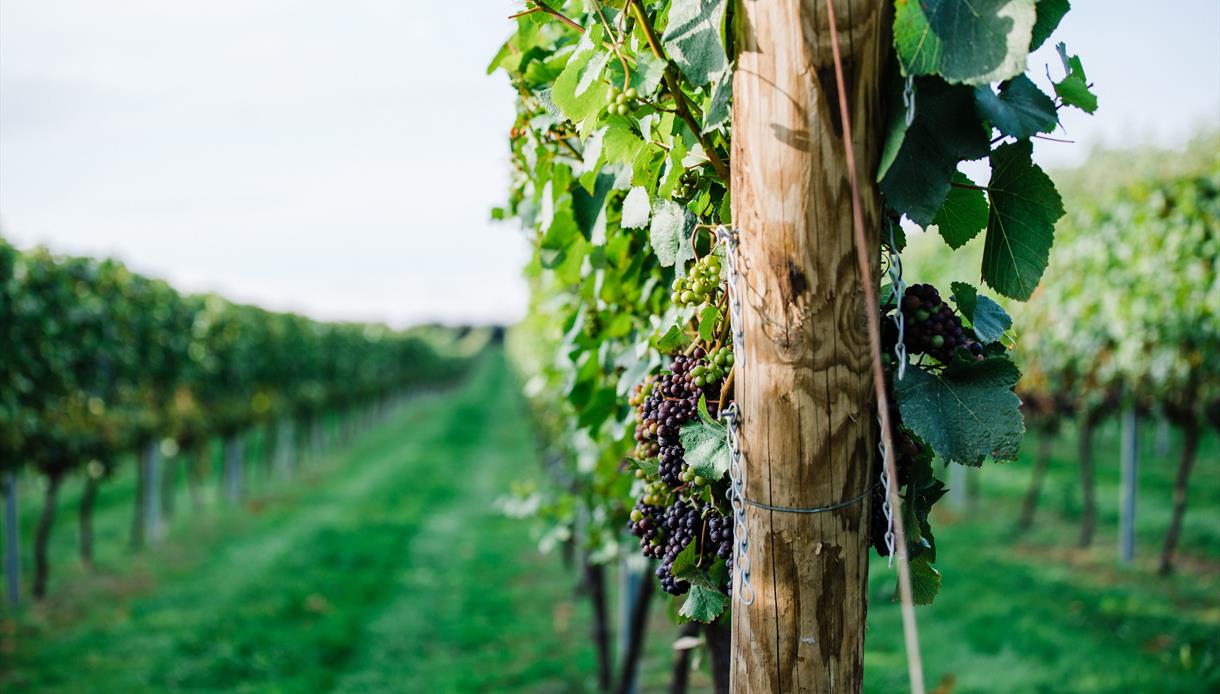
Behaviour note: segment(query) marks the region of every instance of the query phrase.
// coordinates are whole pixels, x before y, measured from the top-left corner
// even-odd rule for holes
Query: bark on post
[[[738,68],[733,83],[732,219],[740,234],[744,346],[737,363],[747,498],[771,505],[808,508],[831,505],[860,495],[870,486],[876,417],[872,389],[865,307],[853,242],[851,201],[826,7],[820,0],[775,0],[742,4],[737,21]],[[866,500],[835,511],[809,514],[770,511],[747,505],[751,583],[757,598],[748,607],[734,590],[731,676],[733,692],[859,692],[862,686],[868,555],[868,506]],[[873,175],[883,137],[882,79],[889,52],[889,3],[878,0],[837,0],[836,13],[865,224],[872,245],[876,243],[880,206]]]

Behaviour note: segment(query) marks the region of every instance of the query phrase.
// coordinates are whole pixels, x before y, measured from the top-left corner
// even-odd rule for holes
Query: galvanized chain
[[[735,402],[722,410],[726,425],[730,459],[729,472],[731,485],[730,500],[733,517],[734,547],[734,563],[737,576],[733,584],[744,605],[751,605],[756,597],[750,582],[750,563],[748,555],[749,538],[745,520],[745,476],[740,445],[737,403]],[[730,330],[736,364],[740,365],[743,354],[743,325],[741,315],[741,305],[738,283],[740,276],[737,253],[738,231],[723,225],[716,229],[717,240],[725,244]]]
[[[895,242],[894,226],[897,222],[887,219],[888,242],[884,247],[884,260],[885,272],[890,281],[891,299],[896,305],[893,318],[897,327],[897,341],[895,346],[896,370],[896,380],[903,380],[907,364],[907,351],[905,345],[905,325],[901,302],[906,288],[902,275],[902,261]],[[882,507],[886,521],[885,541],[889,566],[892,569],[895,555],[895,540],[893,511],[890,501],[889,477],[886,473],[892,452],[887,449],[882,438],[878,444],[883,463],[880,480],[884,493]],[[878,413],[878,422],[880,427],[880,413]],[[886,300],[883,305],[890,303]]]
[[[905,116],[905,122],[908,127],[912,124],[916,114],[915,109],[915,92],[912,74],[906,77],[903,92],[903,102],[906,109]]]

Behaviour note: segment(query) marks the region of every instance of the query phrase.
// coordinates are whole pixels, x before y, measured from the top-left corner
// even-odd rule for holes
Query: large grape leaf
[[[650,243],[656,256],[663,267],[677,266],[681,268],[686,261],[695,257],[690,242],[695,220],[686,208],[670,200],[658,200],[654,207],[650,229]]]
[[[731,109],[730,105],[732,93],[732,68],[730,65],[724,72],[713,77],[714,84],[709,104],[703,118],[701,129],[703,133],[707,133],[728,123],[731,115]]]
[[[985,228],[988,220],[989,207],[984,191],[963,174],[958,172],[953,175],[951,187],[940,209],[932,221],[947,244],[954,250],[963,246]]]
[[[679,432],[679,437],[685,452],[684,459],[696,474],[710,481],[716,481],[722,478],[729,468],[729,454],[726,437],[727,431],[725,426],[715,421],[709,422],[697,417],[683,425]]]
[[[972,0],[966,3],[959,0],[924,0],[928,25],[941,42],[941,54],[937,73],[952,83],[982,84],[1009,79],[1024,72],[1036,15],[1035,0]]]
[[[933,33],[918,0],[895,0],[894,43],[898,59],[904,75],[924,75],[935,74],[940,63],[941,53],[940,39]]]
[[[929,445],[941,459],[979,467],[987,456],[1001,461],[1016,458],[1024,430],[1019,400],[1012,390],[1021,374],[1007,358],[994,357],[978,362],[957,362],[938,376],[919,368],[908,368],[904,377],[896,383],[895,393],[904,425]]]
[[[968,3],[957,0],[896,0],[894,27],[894,45],[904,75],[940,75],[948,82],[978,85],[1008,79],[1024,72],[1033,28],[1037,17],[1034,0],[974,0]]]
[[[913,602],[917,605],[928,605],[933,603],[935,598],[939,592],[942,584],[942,576],[932,565],[929,557],[922,555],[910,558],[910,576]],[[897,590],[894,595],[897,597]]]
[[[1031,296],[1046,268],[1053,240],[1055,223],[1064,213],[1062,200],[1052,181],[1032,160],[1032,145],[1028,140],[999,146],[990,157],[992,173],[988,189],[991,204],[982,262],[982,279],[1001,294],[1010,298],[1025,300]]]
[[[1052,131],[1058,123],[1057,111],[1054,101],[1044,93],[1024,74],[1000,84],[998,94],[988,85],[975,86],[975,102],[981,116],[1003,134],[1020,139],[1027,139],[1038,133]]]
[[[1036,50],[1047,40],[1070,9],[1070,3],[1066,0],[1037,0],[1036,12],[1037,17],[1031,33],[1030,52]]]
[[[624,228],[634,229],[643,228],[648,225],[650,210],[650,203],[647,190],[642,187],[633,187],[628,193],[623,201],[621,223]]]
[[[610,86],[599,79],[611,55],[608,51],[600,50],[602,31],[600,26],[596,26],[583,36],[563,71],[556,80],[550,98],[569,120],[579,124],[602,110],[609,102]]]
[[[723,560],[715,559],[708,568],[700,567],[696,542],[690,542],[674,559],[671,565],[671,570],[675,578],[686,581],[690,584],[689,594],[679,612],[680,618],[706,623],[713,621],[723,613],[729,604],[729,598],[718,589],[727,577],[727,570]]]
[[[916,81],[917,108],[915,118],[902,136],[902,143],[880,182],[880,187],[889,205],[923,227],[931,224],[949,192],[950,182],[960,161],[984,157],[989,150],[987,134],[974,114],[972,89],[966,87],[949,85],[935,78],[921,78]]]
[[[670,6],[668,23],[662,36],[662,42],[668,55],[678,66],[694,86],[702,86],[710,82],[713,77],[725,71],[727,59],[720,35],[720,31],[725,9],[725,0],[673,0]]]

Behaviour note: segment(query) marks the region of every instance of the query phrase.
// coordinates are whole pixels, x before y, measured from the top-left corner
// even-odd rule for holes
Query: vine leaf
[[[935,74],[940,63],[941,55],[941,43],[938,37],[932,32],[918,0],[897,0],[895,9],[894,30],[894,45],[904,75],[924,75]]]
[[[1044,93],[1026,75],[1021,75],[1000,84],[998,94],[987,85],[975,86],[975,102],[981,116],[1003,134],[1019,139],[1027,139],[1038,133],[1049,132],[1058,124],[1055,102]]]
[[[678,66],[693,86],[699,87],[708,84],[713,77],[725,71],[728,62],[721,38],[721,30],[725,9],[725,0],[673,0],[670,7],[667,25],[662,36],[662,42],[668,55]]]
[[[947,244],[954,249],[961,248],[987,226],[989,208],[984,191],[979,188],[964,174],[958,172],[953,175],[951,187],[940,209],[932,221]]]
[[[903,422],[942,459],[979,467],[988,455],[997,460],[1010,460],[1016,457],[1024,430],[1019,400],[1012,390],[1021,374],[1008,358],[993,357],[976,362],[956,362],[939,376],[917,368],[909,368],[903,379],[897,382],[895,392]]]
[[[556,79],[551,94],[551,99],[567,118],[577,125],[596,115],[609,103],[610,86],[598,79],[610,58],[610,53],[599,49],[602,31],[601,27],[597,26],[582,36],[562,73]]]
[[[621,225],[625,228],[637,229],[647,227],[650,214],[650,203],[647,190],[642,187],[633,187],[628,193],[623,201]]]
[[[732,77],[732,68],[730,64],[723,72],[713,78],[714,83],[709,104],[705,113],[701,129],[704,134],[728,124],[731,115]]]
[[[969,4],[958,0],[926,0],[928,25],[942,43],[938,73],[947,81],[954,83],[983,84],[1012,78],[1024,72],[1036,15],[1035,0],[973,0]]]
[[[717,588],[727,577],[727,568],[722,560],[717,559],[708,570],[699,566],[700,557],[697,550],[697,542],[692,541],[674,559],[671,565],[671,571],[675,578],[690,583],[690,591],[678,614],[686,621],[711,622],[721,615],[728,607],[729,598]]]
[[[889,205],[923,227],[931,224],[949,192],[951,180],[960,160],[981,158],[990,151],[987,136],[974,111],[972,90],[967,87],[949,85],[935,78],[920,78],[916,83],[918,106],[914,120],[902,135],[901,145],[880,181],[880,187]],[[892,124],[890,128],[906,126],[901,116],[895,120],[902,126]]]
[[[894,44],[903,73],[909,75],[939,75],[949,82],[979,85],[1011,78],[1024,73],[1037,13],[1034,0],[974,0],[970,4],[952,0],[897,0],[894,27]]]
[[[673,325],[663,334],[654,338],[654,344],[658,351],[667,354],[673,354],[679,352],[691,343],[690,339],[678,325]]]
[[[708,422],[700,418],[689,421],[679,430],[679,437],[685,452],[684,457],[687,463],[696,474],[710,481],[719,481],[729,468],[729,453],[727,443],[727,430],[725,425],[715,422]]]
[[[1091,92],[1080,58],[1076,55],[1068,56],[1065,43],[1059,43],[1056,47],[1067,73],[1064,79],[1054,84],[1054,89],[1064,104],[1075,107],[1087,113],[1091,114],[1095,112],[1098,106],[1097,96]]]
[[[920,605],[928,605],[932,604],[942,585],[942,577],[939,571],[932,566],[930,557],[923,555],[911,557],[909,564],[913,604]],[[898,596],[898,592],[895,588],[895,602]]]
[[[687,260],[693,259],[694,255],[690,241],[695,222],[694,218],[686,208],[670,200],[658,200],[653,209],[652,219],[650,227],[650,244],[661,265],[667,267],[676,265],[681,269]]]
[[[1002,306],[987,296],[979,294],[975,286],[962,282],[953,282],[951,286],[954,299],[963,316],[970,322],[980,343],[988,344],[997,341],[1012,325],[1012,319]]]
[[[709,304],[699,312],[698,331],[700,338],[706,342],[710,342],[714,340],[715,336],[715,326],[721,317],[719,311],[714,305]]]
[[[1064,213],[1062,200],[1052,181],[1032,160],[1032,144],[1027,140],[997,147],[990,157],[992,173],[988,189],[991,204],[982,262],[982,276],[984,281],[1001,294],[1013,299],[1026,300],[1031,296],[1046,268],[1054,234],[1054,224]]]
[[[1037,0],[1037,17],[1031,33],[1030,52],[1037,50],[1050,37],[1070,8],[1069,0]]]

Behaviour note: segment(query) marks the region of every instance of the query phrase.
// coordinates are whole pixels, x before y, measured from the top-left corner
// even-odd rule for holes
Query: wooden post
[[[822,0],[771,0],[742,4],[736,27],[738,65],[733,84],[732,200],[734,225],[739,229],[744,354],[737,356],[746,498],[785,507],[823,507],[856,497],[869,489],[876,442],[876,424],[864,299],[853,242],[852,209],[826,7]],[[734,590],[731,679],[734,692],[859,692],[862,686],[868,556],[868,500],[828,512],[801,514],[746,507],[754,602],[748,606]],[[873,175],[883,139],[882,82],[890,47],[890,4],[881,0],[837,0],[836,12],[866,232],[876,248],[881,206]]]
[[[20,601],[19,588],[20,581],[19,574],[20,569],[17,494],[17,479],[14,472],[10,471],[4,473],[3,491],[4,495],[4,517],[5,579],[7,600],[10,607],[17,607]]]
[[[1129,406],[1122,412],[1122,446],[1120,507],[1119,561],[1127,565],[1134,560],[1135,544],[1135,523],[1137,490],[1138,448],[1138,417],[1134,406]]]
[[[140,463],[145,469],[145,486],[143,500],[144,524],[145,541],[149,544],[156,544],[161,539],[162,533],[160,513],[160,501],[161,487],[159,478],[160,474],[160,459],[159,440],[155,438],[148,442],[143,452]]]

